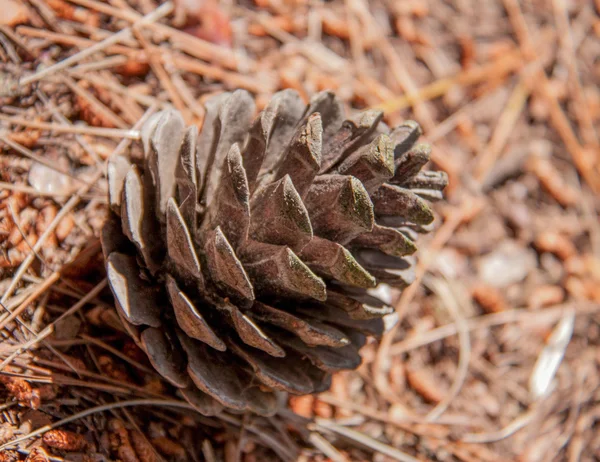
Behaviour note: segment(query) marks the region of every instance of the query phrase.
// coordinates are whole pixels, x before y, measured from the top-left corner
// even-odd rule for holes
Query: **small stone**
[[[479,260],[478,265],[481,278],[485,283],[498,288],[506,287],[512,284],[517,283],[525,279],[528,274],[536,265],[536,259],[535,255],[531,250],[519,245],[513,241],[508,241],[499,245],[497,249],[483,257]]]
[[[456,279],[467,273],[468,267],[468,261],[464,254],[451,247],[449,247],[444,249],[440,250],[433,264],[434,268],[444,275],[446,277],[452,279]]]
[[[35,162],[32,166],[30,171],[28,180],[31,186],[42,193],[51,194],[68,195],[72,193],[73,187],[73,182],[72,178],[66,175],[39,163]]]

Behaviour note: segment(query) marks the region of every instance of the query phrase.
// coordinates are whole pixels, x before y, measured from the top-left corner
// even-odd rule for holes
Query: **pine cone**
[[[185,128],[181,115],[171,110],[157,114],[141,129],[145,158],[141,167],[121,156],[110,163],[108,172],[111,215],[104,228],[102,242],[109,282],[123,323],[161,375],[178,388],[186,399],[206,416],[227,408],[270,414],[276,410],[275,389],[297,394],[320,392],[328,389],[332,372],[360,366],[359,350],[368,335],[381,335],[384,316],[393,310],[369,291],[381,282],[402,289],[412,282],[414,239],[434,218],[425,200],[438,200],[447,181],[444,172],[419,172],[431,154],[429,146],[415,143],[421,133],[417,123],[410,121],[391,131],[381,122],[382,112],[370,109],[345,120],[340,102],[329,92],[319,93],[306,106],[295,91],[277,92],[265,110],[252,122],[255,107],[251,96],[243,91],[218,95],[207,102],[203,129]]]

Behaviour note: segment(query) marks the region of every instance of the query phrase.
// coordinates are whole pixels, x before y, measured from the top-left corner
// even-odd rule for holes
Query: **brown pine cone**
[[[109,280],[121,319],[160,374],[180,390],[184,397],[202,413],[210,416],[225,407],[268,414],[276,411],[275,389],[301,395],[327,390],[334,371],[356,368],[360,363],[359,349],[369,336],[383,333],[383,319],[393,309],[369,292],[380,282],[402,289],[412,281],[415,232],[423,231],[434,217],[425,200],[440,199],[448,177],[442,172],[420,172],[430,155],[429,145],[415,144],[421,133],[417,123],[409,121],[391,131],[381,122],[382,113],[372,109],[345,119],[340,102],[329,91],[316,95],[306,107],[294,90],[277,93],[254,121],[255,105],[249,93],[242,91],[222,94],[208,100],[203,128],[186,127],[180,114],[170,110],[155,115],[142,129],[145,158],[141,167],[120,156],[108,165],[111,213],[102,238]]]

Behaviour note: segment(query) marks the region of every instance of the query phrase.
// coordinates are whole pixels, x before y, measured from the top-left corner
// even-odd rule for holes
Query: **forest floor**
[[[0,0],[0,383],[0,461],[157,461],[166,460],[262,462],[292,455],[302,461],[600,461],[600,220],[600,2],[572,0],[372,0],[182,0],[160,4],[154,0]],[[233,415],[209,419],[192,412],[152,370],[142,352],[123,335],[106,290],[98,238],[106,213],[106,160],[137,144],[138,130],[150,114],[168,105],[179,109],[188,123],[202,124],[204,100],[215,92],[243,87],[255,95],[260,109],[277,89],[294,88],[306,99],[319,90],[333,89],[351,109],[382,108],[389,126],[410,118],[418,121],[433,148],[431,168],[446,170],[450,180],[445,201],[436,204],[436,228],[419,242],[417,281],[397,298],[398,323],[379,340],[368,343],[362,350],[364,361],[359,370],[337,374],[329,393],[289,399],[289,411],[270,419]]]

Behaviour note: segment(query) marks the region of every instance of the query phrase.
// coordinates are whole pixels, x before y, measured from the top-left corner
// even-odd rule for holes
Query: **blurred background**
[[[204,99],[217,92],[243,87],[254,94],[261,108],[278,89],[293,88],[306,98],[323,89],[333,89],[352,109],[382,108],[389,126],[416,119],[433,148],[431,168],[447,171],[450,180],[445,201],[437,203],[434,230],[420,240],[416,283],[396,296],[397,324],[379,341],[365,345],[361,369],[336,375],[329,393],[289,399],[292,412],[314,420],[309,448],[273,434],[284,445],[298,444],[299,461],[600,461],[600,140],[600,2],[591,0],[331,0],[176,0],[172,14],[123,40],[110,39],[160,5],[154,0],[0,0],[0,227],[0,285],[4,303],[13,308],[35,294],[27,316],[38,333],[50,325],[58,344],[74,346],[61,355],[90,373],[78,375],[51,355],[35,359],[37,383],[3,378],[6,395],[31,408],[29,416],[3,405],[0,444],[118,395],[137,397],[135,388],[111,389],[119,384],[136,382],[121,355],[85,335],[87,326],[110,321],[107,307],[94,301],[72,322],[55,326],[51,321],[93,287],[60,285],[64,299],[44,292],[56,271],[77,274],[94,266],[95,255],[88,245],[98,237],[105,215],[106,189],[103,162],[149,108],[173,104],[190,123],[202,124]],[[176,417],[161,408],[150,415],[118,411],[133,427],[106,426],[111,448],[129,444],[139,460],[278,460],[268,445],[243,432],[221,432],[217,438],[191,418]],[[84,416],[75,424],[36,442],[52,460],[86,460],[79,436],[97,425],[97,416]],[[18,79],[93,46],[97,52],[70,65],[64,74],[18,86]],[[2,360],[18,368],[38,354],[23,348],[32,337],[24,332],[17,345],[0,350]],[[151,459],[140,455],[138,431],[152,444]],[[16,269],[25,262],[36,270],[22,275]],[[17,276],[21,297],[8,293]],[[58,226],[44,233],[58,213]],[[160,390],[161,384],[150,381],[142,385]]]

